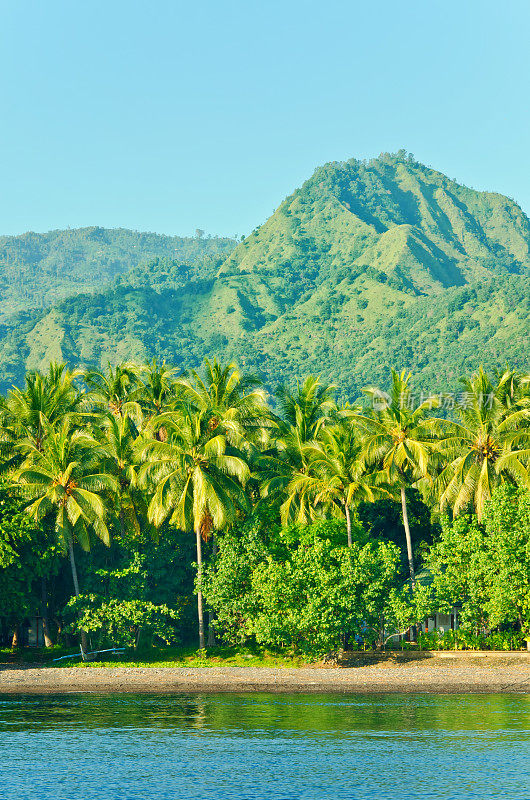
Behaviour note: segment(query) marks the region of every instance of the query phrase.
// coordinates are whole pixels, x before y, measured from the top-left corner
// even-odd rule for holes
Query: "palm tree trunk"
[[[48,598],[46,577],[42,577],[41,582],[41,612],[44,641],[46,649],[52,647],[53,643],[50,634],[47,602]]]
[[[74,587],[74,592],[76,597],[79,597],[80,593],[77,571],[74,554],[73,541],[69,535],[68,545],[71,569]],[[83,650],[85,654],[88,650],[88,638],[85,630],[80,630],[82,651]]]
[[[72,575],[75,595],[77,598],[80,594],[79,585],[74,553],[73,544],[71,537],[69,539],[68,545],[70,561]]]
[[[411,587],[414,592],[415,587],[415,575],[410,530],[409,526],[407,509],[405,488],[401,486],[401,497],[403,520],[406,538],[408,562],[410,575]]]
[[[199,642],[199,647],[201,650],[205,649],[204,621],[203,608],[202,583],[202,541],[201,537],[200,526],[197,526],[196,533],[197,562],[198,568],[197,580],[198,588],[197,594],[198,612]]]
[[[352,546],[352,530],[350,510],[346,502],[345,504],[345,510],[347,530],[347,537],[348,547],[351,548]]]
[[[216,643],[215,629],[212,623],[215,619],[215,615],[212,609],[209,613],[208,626],[208,634],[207,647],[215,647]],[[212,550],[212,561],[216,561],[215,560],[217,553],[217,542],[214,534],[213,533]]]
[[[119,509],[120,531],[123,536],[125,536],[125,521],[123,507],[121,500],[121,496],[119,499]]]

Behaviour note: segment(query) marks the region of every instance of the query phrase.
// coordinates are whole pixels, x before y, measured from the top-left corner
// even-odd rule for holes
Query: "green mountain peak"
[[[468,189],[401,153],[385,154],[368,162],[355,160],[329,163],[316,170],[312,177],[282,203],[270,219],[235,249],[221,269],[225,274],[233,270],[274,273],[281,265],[289,272],[312,273],[316,270],[320,279],[365,265],[381,271],[419,294],[434,293],[503,271],[508,273],[527,274],[530,268],[530,223],[520,208],[512,201],[500,195]]]
[[[419,387],[428,390],[455,388],[459,375],[479,367],[500,368],[507,362],[528,369],[530,301],[530,222],[516,202],[502,195],[469,189],[400,151],[367,161],[352,160],[325,164],[281,203],[273,215],[238,245],[232,240],[183,240],[133,232],[99,233],[102,229],[49,233],[49,254],[30,266],[19,242],[17,259],[3,263],[18,277],[31,273],[19,293],[18,302],[36,274],[46,282],[46,265],[53,259],[57,296],[73,295],[48,309],[32,310],[14,318],[0,305],[4,318],[0,355],[5,383],[20,381],[26,367],[43,367],[53,357],[90,365],[156,356],[186,368],[198,364],[206,354],[236,360],[244,367],[261,373],[271,386],[312,371],[339,383],[352,397],[367,383],[385,381],[390,366],[415,370]],[[110,276],[121,247],[116,276]]]

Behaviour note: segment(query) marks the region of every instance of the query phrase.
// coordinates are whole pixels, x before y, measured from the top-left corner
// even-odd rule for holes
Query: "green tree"
[[[285,522],[290,521],[307,522],[315,517],[311,493],[303,490],[302,485],[308,470],[308,461],[311,451],[308,446],[318,442],[326,425],[331,423],[337,412],[337,407],[334,400],[335,385],[321,384],[319,377],[309,375],[301,384],[297,383],[297,390],[293,392],[283,385],[276,393],[280,414],[274,416],[275,428],[269,431],[269,439],[257,464],[257,470],[263,484],[262,489],[266,496],[279,497],[283,499],[282,517]]]
[[[263,561],[265,554],[273,548],[278,537],[279,525],[277,515],[264,510],[263,505],[244,521],[229,527],[218,539],[219,550],[216,559],[210,561],[205,570],[203,583],[205,596],[209,606],[215,610],[215,632],[221,634],[224,642],[233,645],[246,645],[251,637],[249,630],[249,622],[257,613],[257,605],[252,590],[252,576],[255,570]]]
[[[220,556],[215,565],[210,568],[206,584],[208,602],[216,609],[218,628],[224,639],[230,642],[256,642],[264,646],[289,649],[302,653],[319,655],[343,645],[360,633],[365,640],[379,641],[388,596],[397,579],[398,550],[393,544],[368,542],[361,536],[348,548],[343,545],[343,525],[338,521],[322,520],[307,526],[297,525],[259,532],[256,528],[248,527],[242,536],[228,533],[220,542]]]
[[[384,471],[390,484],[396,485],[399,489],[402,507],[402,519],[405,532],[410,579],[413,591],[415,584],[415,575],[412,545],[407,508],[406,489],[428,475],[432,460],[438,449],[438,438],[443,430],[444,421],[427,417],[427,413],[438,404],[437,398],[429,398],[416,405],[410,386],[411,373],[391,371],[391,391],[387,393],[372,386],[363,390],[371,402],[371,412],[353,416],[360,427],[364,460],[368,467],[375,467]]]
[[[198,411],[216,415],[221,419],[228,438],[233,444],[239,446],[262,441],[264,429],[270,426],[270,414],[267,407],[266,394],[261,387],[261,381],[253,375],[244,376],[234,364],[223,365],[214,360],[205,359],[202,377],[196,370],[191,370],[189,375],[178,379],[177,384],[186,402]]]
[[[122,535],[127,527],[138,533],[140,529],[142,512],[145,520],[146,503],[138,487],[137,472],[139,461],[139,442],[138,431],[134,423],[128,415],[116,416],[110,413],[100,415],[96,428],[99,459],[105,473],[113,476],[116,482],[116,490],[108,499],[114,505]]]
[[[168,406],[172,404],[176,398],[175,394],[177,369],[169,367],[165,361],[160,364],[154,359],[148,362],[138,371],[139,385],[137,392],[138,400],[144,414],[148,419],[162,411],[169,410]]]
[[[247,506],[244,486],[249,476],[249,467],[242,453],[229,445],[226,430],[220,417],[209,410],[199,411],[187,406],[176,412],[169,412],[158,417],[154,427],[163,426],[167,433],[166,441],[153,441],[144,446],[143,457],[146,462],[141,471],[141,479],[144,485],[154,487],[148,511],[149,519],[157,528],[168,516],[170,524],[179,526],[183,531],[194,531],[196,536],[199,645],[202,650],[205,646],[202,583],[203,562],[202,555],[202,542],[210,537],[212,530],[221,530],[235,517],[238,506]]]
[[[25,616],[34,615],[39,609],[43,622],[45,645],[51,647],[52,641],[48,615],[48,581],[58,570],[59,553],[49,526],[43,524],[36,526],[24,511],[24,503],[12,490],[3,485],[0,488],[0,620],[17,631],[19,624]]]
[[[115,598],[106,599],[92,594],[86,594],[70,599],[66,611],[74,617],[69,630],[89,633],[96,642],[96,646],[101,648],[118,646],[139,648],[141,634],[155,637],[167,644],[176,642],[174,624],[178,617],[176,610],[164,605],[156,605],[148,601],[137,599],[124,600]]]
[[[221,365],[217,360],[205,359],[201,376],[196,370],[191,370],[189,374],[180,378],[176,385],[184,398],[197,412],[211,414],[213,419],[221,419],[228,443],[240,449],[250,464],[255,460],[258,446],[262,446],[272,425],[271,417],[266,400],[266,394],[261,387],[261,381],[253,375],[243,375],[234,364]],[[213,623],[213,612],[209,613],[208,645],[212,647],[215,643],[215,633]],[[212,557],[215,558],[217,548],[216,533],[212,530]]]
[[[47,373],[43,374],[37,371],[26,374],[24,389],[14,388],[10,390],[0,409],[0,447],[7,460],[4,469],[15,464],[17,452],[15,446],[18,440],[24,438],[34,443],[37,449],[42,449],[47,425],[53,424],[66,418],[74,419],[83,411],[83,394],[77,386],[76,381],[82,374],[80,370],[69,370],[65,364],[51,363]]]
[[[100,449],[97,441],[87,433],[73,429],[70,421],[66,419],[55,427],[45,424],[42,450],[30,440],[23,440],[16,446],[25,459],[14,475],[17,486],[24,497],[30,501],[26,512],[38,523],[49,515],[54,521],[56,534],[69,554],[75,596],[80,595],[73,543],[77,541],[85,551],[90,545],[89,530],[93,531],[102,541],[109,544],[109,534],[106,522],[107,512],[106,497],[117,490],[115,477],[100,470]],[[82,645],[86,650],[86,640]]]
[[[524,461],[528,459],[530,440],[530,412],[526,398],[514,396],[514,380],[512,371],[507,371],[494,383],[481,367],[473,377],[462,379],[463,389],[463,398],[457,409],[460,421],[451,423],[441,445],[441,456],[445,464],[436,481],[435,488],[439,496],[441,509],[450,508],[455,516],[462,512],[474,510],[480,520],[496,486],[507,479],[513,482],[526,475]]]
[[[106,372],[95,370],[86,371],[84,375],[88,390],[88,398],[94,405],[96,409],[111,413],[117,417],[127,415],[131,417],[138,423],[141,419],[141,407],[137,397],[140,383],[139,378],[139,367],[135,364],[127,362],[118,365],[114,368],[109,364]]]
[[[440,608],[436,604],[431,586],[417,579],[414,590],[408,584],[400,588],[392,587],[389,594],[388,601],[385,611],[385,630],[394,630],[398,634],[402,635],[434,613]]]
[[[471,627],[492,629],[505,624],[515,625],[530,639],[530,493],[525,489],[503,484],[494,490],[492,499],[486,504],[481,524],[475,515],[460,516],[453,521],[444,520],[440,540],[433,545],[427,563],[434,577],[433,586],[439,600],[447,606],[461,602],[463,622]]]
[[[316,440],[321,429],[335,412],[337,408],[334,399],[336,388],[334,384],[322,384],[319,376],[309,375],[301,384],[297,382],[297,390],[293,392],[283,385],[277,390],[276,394],[281,416],[279,421],[280,433],[296,430],[300,443]]]
[[[403,546],[403,535],[402,508],[400,500],[393,497],[383,497],[372,501],[362,501],[357,508],[357,516],[361,525],[372,538],[379,540],[396,543],[402,554],[402,573],[405,579],[409,574],[407,551]],[[424,502],[418,488],[406,488],[407,506],[407,516],[409,524],[415,569],[423,561],[426,551],[437,537],[439,530],[439,525],[432,517],[431,508]]]
[[[366,472],[362,450],[356,429],[348,419],[322,429],[320,441],[304,446],[304,467],[292,476],[286,490],[287,498],[282,506],[282,521],[290,520],[293,506],[298,510],[296,521],[307,522],[306,509],[320,508],[345,517],[348,546],[352,547],[352,507],[363,501],[373,502],[376,496],[384,493],[384,475]]]

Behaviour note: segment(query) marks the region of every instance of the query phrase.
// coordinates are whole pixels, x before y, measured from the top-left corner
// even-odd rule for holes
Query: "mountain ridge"
[[[390,367],[414,369],[420,388],[455,387],[460,373],[472,371],[481,363],[490,369],[502,368],[508,359],[514,367],[528,367],[529,332],[530,222],[516,202],[500,194],[469,189],[401,152],[366,161],[331,162],[321,167],[281,203],[269,219],[227,253],[219,252],[201,265],[199,252],[189,255],[187,265],[162,255],[122,272],[103,291],[71,297],[47,310],[25,312],[4,328],[0,341],[0,358],[6,379],[19,382],[25,368],[43,368],[52,356],[92,366],[127,358],[163,357],[183,368],[197,365],[206,354],[236,360],[246,369],[261,373],[270,387],[311,371],[343,385],[349,396],[355,396],[366,383],[385,381]]]
[[[116,279],[148,260],[163,257],[187,264],[210,265],[212,273],[235,245],[235,241],[226,237],[183,237],[136,231],[122,228],[103,228],[99,226],[86,227],[62,230],[58,229],[44,233],[27,232],[17,236],[0,236],[0,320],[29,307],[46,308],[66,297],[111,286]]]

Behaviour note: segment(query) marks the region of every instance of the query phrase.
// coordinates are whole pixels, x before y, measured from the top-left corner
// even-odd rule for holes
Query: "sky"
[[[530,3],[526,0],[373,0],[369,2],[326,0],[211,1],[117,0],[0,0],[0,234],[96,225],[192,236],[198,227],[211,234],[245,235],[269,216],[282,200],[326,161],[371,157],[404,148],[419,160],[470,186],[508,194],[530,214],[530,47]]]

